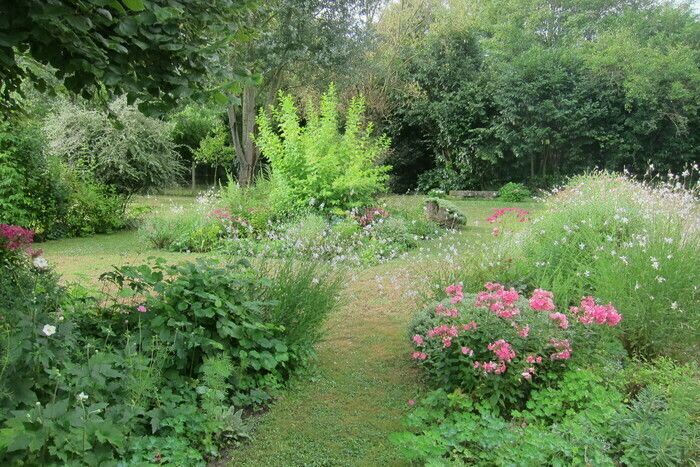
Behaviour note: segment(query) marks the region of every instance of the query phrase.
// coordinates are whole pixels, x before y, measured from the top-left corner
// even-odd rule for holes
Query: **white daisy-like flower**
[[[674,301],[671,305],[671,309],[674,310],[678,309],[678,303]]]
[[[49,265],[48,261],[43,257],[40,256],[33,259],[33,264],[35,268],[40,270],[44,270],[48,269]]]
[[[42,331],[44,335],[48,337],[56,333],[56,327],[52,325],[48,324],[47,324],[43,326]]]
[[[84,401],[88,399],[89,397],[85,392],[81,392],[75,397],[80,401]]]

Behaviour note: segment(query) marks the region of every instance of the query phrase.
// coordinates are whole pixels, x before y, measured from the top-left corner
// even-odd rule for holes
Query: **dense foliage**
[[[270,162],[273,187],[271,201],[284,211],[292,211],[312,206],[324,210],[338,209],[342,210],[370,205],[374,196],[383,190],[389,167],[376,165],[377,159],[387,151],[390,142],[385,137],[375,138],[371,136],[373,126],[364,122],[365,102],[360,96],[350,102],[344,120],[344,132],[340,132],[339,104],[335,89],[333,86],[323,95],[319,107],[310,102],[306,108],[304,126],[291,95],[281,94],[278,108],[272,110],[276,125],[263,110],[258,117],[259,135],[256,140],[264,155]]]
[[[128,105],[126,98],[122,97],[112,102],[107,111],[96,110],[65,102],[55,114],[46,119],[44,127],[49,153],[59,157],[74,167],[90,171],[101,182],[113,188],[119,193],[127,195],[143,192],[151,188],[157,189],[174,184],[179,178],[181,171],[169,126],[160,120],[146,116],[134,105]]]
[[[82,95],[99,94],[104,87],[118,94],[153,98],[154,106],[161,107],[163,102],[190,95],[199,90],[210,75],[217,47],[230,42],[236,33],[240,33],[242,12],[250,7],[250,2],[230,0],[199,0],[184,2],[172,0],[87,0],[75,1],[61,0],[48,3],[35,0],[4,2],[0,9],[2,39],[0,43],[0,73],[2,101],[4,105],[15,102],[22,80],[34,80],[41,86],[46,84],[31,67],[23,66],[21,58],[27,56],[54,69],[70,91]]]
[[[46,260],[29,250],[33,232],[14,226],[2,225],[0,229],[0,266],[4,279],[0,285],[0,303],[2,310],[0,350],[2,359],[0,386],[0,459],[7,463],[91,465],[124,461],[131,463],[173,463],[177,465],[203,465],[206,458],[217,455],[220,447],[246,435],[241,408],[267,403],[295,369],[307,361],[320,334],[319,326],[335,304],[338,290],[337,279],[313,265],[287,265],[275,270],[253,270],[246,264],[219,264],[208,260],[168,267],[162,263],[118,268],[102,277],[111,287],[106,295],[80,288],[66,289],[59,285]]]
[[[649,159],[663,170],[681,171],[685,163],[698,159],[698,116],[700,76],[698,64],[698,15],[689,4],[628,0],[551,2],[546,0],[479,1],[475,0],[401,2],[388,6],[377,25],[377,51],[365,57],[359,83],[349,80],[373,98],[370,111],[382,119],[382,126],[396,144],[388,162],[394,166],[393,189],[400,191],[416,187],[427,189],[497,188],[506,181],[522,181],[534,186],[549,185],[566,175],[597,167],[643,173]]]
[[[43,238],[54,238],[66,236],[82,236],[97,233],[106,233],[123,227],[128,221],[124,208],[124,199],[111,188],[97,181],[91,172],[77,169],[53,156],[46,154],[44,140],[39,127],[30,120],[0,121],[0,172],[2,180],[0,184],[0,222],[16,224],[33,229]]]

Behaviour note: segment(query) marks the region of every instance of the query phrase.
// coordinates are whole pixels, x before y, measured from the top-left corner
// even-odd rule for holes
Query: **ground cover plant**
[[[295,370],[307,362],[320,335],[318,328],[337,301],[338,278],[312,264],[256,269],[245,263],[221,263],[204,260],[172,266],[160,262],[117,268],[101,277],[110,286],[102,294],[84,287],[72,288],[61,285],[44,257],[32,249],[33,231],[3,224],[0,230],[0,258],[4,280],[0,292],[2,308],[2,364],[0,455],[4,462],[37,464],[62,463],[88,465],[125,460],[137,463],[170,463],[195,466],[218,454],[220,447],[247,436],[241,409],[264,406]]]

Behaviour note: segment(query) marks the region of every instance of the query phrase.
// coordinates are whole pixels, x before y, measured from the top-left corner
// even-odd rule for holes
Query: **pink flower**
[[[411,399],[410,398],[407,402],[408,405],[412,407],[413,406],[414,406],[416,402],[414,401],[416,400]]]
[[[578,321],[585,325],[596,324],[602,325],[606,324],[609,326],[616,326],[622,319],[622,315],[618,313],[616,309],[611,304],[605,305],[601,305],[597,304],[594,298],[589,296],[582,299],[579,307],[571,307],[570,310],[573,314],[578,316]]]
[[[471,321],[471,322],[462,325],[462,329],[465,331],[476,330],[478,327],[477,323],[475,321]]]
[[[426,360],[428,357],[427,353],[416,351],[411,354],[411,355],[414,360]]]
[[[417,334],[415,335],[414,335],[412,339],[416,346],[421,346],[424,344],[424,340],[422,336]]]
[[[501,339],[491,343],[487,345],[489,350],[493,351],[500,361],[509,362],[516,357],[516,354],[512,347],[509,343],[502,339]]]
[[[533,294],[529,301],[530,306],[533,310],[542,311],[553,311],[555,307],[553,300],[553,296],[552,292],[541,289],[536,289]]]
[[[568,329],[569,325],[568,319],[566,315],[562,313],[556,312],[558,313],[550,313],[549,317],[553,320],[558,322],[559,327],[562,329]]]
[[[550,343],[557,351],[559,351],[549,356],[553,360],[568,360],[571,356],[572,351],[570,343],[568,339],[559,339],[551,338]]]
[[[526,358],[526,362],[531,364],[535,364],[535,363],[539,364],[542,363],[542,357],[540,356],[532,355],[528,355]]]
[[[462,348],[461,346],[461,353],[465,355],[468,355],[473,356],[474,354],[473,350],[468,347],[463,346]]]
[[[514,326],[519,336],[523,338],[527,338],[529,335],[530,330],[530,326],[529,325],[525,325],[525,326],[521,328],[517,324],[513,323]]]
[[[450,337],[443,337],[442,341],[445,348],[450,347],[452,343],[452,341]]]
[[[26,229],[16,225],[0,224],[0,247],[9,250],[14,250],[27,248],[32,244],[34,237],[34,233],[32,230]]]
[[[148,311],[146,307],[143,305],[139,305],[136,310],[142,313],[146,313]]]
[[[475,305],[477,307],[485,307],[498,316],[505,319],[511,319],[520,314],[520,310],[514,305],[521,296],[512,288],[506,291],[503,285],[489,282],[485,284],[486,292],[481,292],[477,294]]]
[[[458,303],[462,301],[464,297],[463,290],[463,286],[460,284],[453,284],[445,288],[446,293],[450,296],[450,303],[454,304]]]
[[[493,223],[499,221],[505,215],[510,212],[512,212],[516,215],[519,222],[526,222],[528,219],[529,211],[519,208],[509,207],[504,208],[494,209],[494,213],[486,219],[489,223]]]
[[[441,315],[449,317],[456,317],[459,315],[459,311],[455,308],[451,308],[449,309],[443,304],[441,303],[436,306],[436,310],[435,311],[436,315]]]

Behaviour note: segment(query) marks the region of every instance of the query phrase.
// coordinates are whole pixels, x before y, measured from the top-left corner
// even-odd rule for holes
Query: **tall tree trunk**
[[[228,112],[229,126],[237,158],[238,166],[238,184],[242,187],[249,186],[253,181],[258,155],[253,139],[255,129],[256,105],[256,99],[257,91],[256,87],[250,85],[244,87],[243,94],[241,100],[241,117],[240,125],[237,119],[236,106],[232,105],[228,106]]]
[[[191,166],[191,185],[192,191],[193,193],[196,189],[196,163],[193,159]]]

